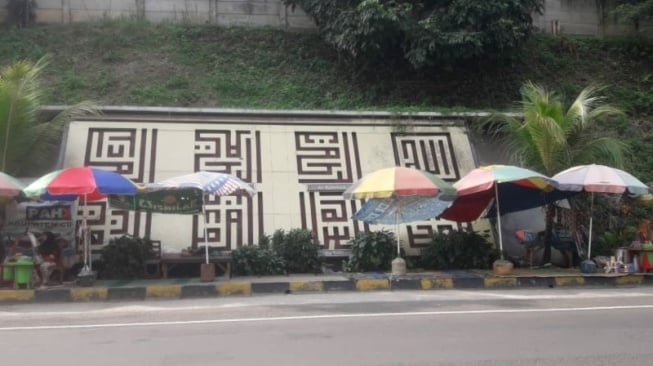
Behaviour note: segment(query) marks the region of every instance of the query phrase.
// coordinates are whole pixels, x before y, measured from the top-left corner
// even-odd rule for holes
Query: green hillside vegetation
[[[47,104],[70,104],[89,99],[101,105],[123,105],[279,109],[436,111],[507,110],[519,99],[519,88],[528,79],[572,98],[591,82],[606,85],[607,102],[623,107],[629,118],[615,127],[635,148],[634,168],[644,180],[653,180],[653,148],[647,147],[653,140],[653,132],[650,128],[653,111],[653,44],[642,40],[557,37],[540,34],[532,38],[518,56],[503,64],[475,63],[442,70],[377,69],[373,74],[356,73],[339,60],[339,55],[322,41],[316,33],[254,28],[225,28],[207,25],[152,24],[127,21],[108,21],[98,23],[38,26],[21,29],[3,30],[0,34],[0,66],[22,59],[36,60],[48,53],[51,58],[45,74]]]

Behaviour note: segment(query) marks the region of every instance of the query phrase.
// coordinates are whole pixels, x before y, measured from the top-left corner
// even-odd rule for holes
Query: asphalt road
[[[325,294],[313,295],[277,295],[127,303],[39,304],[0,306],[0,359],[3,365],[67,365],[78,363],[93,365],[444,365],[557,365],[650,365],[653,358],[653,288],[636,289],[465,291],[421,291]]]

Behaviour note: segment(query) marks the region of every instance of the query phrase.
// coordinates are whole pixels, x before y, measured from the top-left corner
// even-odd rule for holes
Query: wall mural
[[[120,173],[137,183],[145,183],[153,181],[153,176],[156,166],[157,129],[150,130],[142,128],[89,128],[87,134],[83,165],[91,166]],[[147,213],[138,213],[112,209],[108,205],[106,201],[88,203],[79,207],[79,218],[87,215],[89,228],[91,249],[95,254],[113,237],[129,234],[137,236],[150,236],[152,215]]]
[[[202,129],[195,131],[194,152],[194,168],[196,172],[200,170],[232,174],[249,183],[262,183],[260,132],[247,130]],[[210,245],[222,247],[229,250],[236,249],[241,246],[255,244],[263,233],[263,192],[259,192],[255,197],[211,197],[205,202],[206,206],[207,234]],[[203,216],[195,215],[193,219],[193,236],[191,240],[192,247],[196,247],[205,242]],[[253,208],[256,204],[259,213],[255,218]]]
[[[204,122],[200,120],[180,123],[171,119],[154,122],[114,121],[74,121],[69,127],[64,166],[83,164],[118,172],[140,184],[201,170],[230,173],[254,185],[258,192],[254,197],[209,197],[206,203],[208,241],[210,245],[230,249],[257,243],[262,234],[271,234],[278,229],[304,228],[310,230],[326,250],[347,249],[347,242],[360,232],[382,229],[349,219],[361,206],[363,201],[342,199],[342,192],[352,183],[367,173],[383,167],[397,165],[426,170],[452,182],[458,180],[462,173],[474,168],[470,145],[463,127],[443,127],[431,122],[408,131],[396,132],[387,122],[367,121],[344,124],[288,124],[280,120],[263,123],[234,123],[230,121]],[[198,247],[205,242],[203,216],[195,215],[190,218],[170,219],[161,216],[113,209],[104,200],[80,206],[80,217],[85,214],[89,219],[93,247],[96,251],[112,237],[127,234],[161,239],[165,251],[176,251],[188,246]],[[427,244],[434,232],[468,227],[445,221],[432,220],[403,226],[402,243],[410,250],[417,250]]]

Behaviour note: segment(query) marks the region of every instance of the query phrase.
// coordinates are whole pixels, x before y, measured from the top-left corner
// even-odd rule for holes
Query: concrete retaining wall
[[[226,26],[267,26],[288,29],[315,29],[315,23],[300,8],[292,9],[284,5],[281,0],[101,0],[36,0],[36,15],[38,23],[65,23],[118,18],[138,19],[156,22],[170,21],[214,24]],[[534,24],[542,31],[552,33],[599,36],[623,34],[633,32],[633,27],[629,25],[617,25],[613,19],[602,16],[596,0],[545,0],[545,10],[543,15],[535,15]],[[5,18],[7,0],[0,0],[0,24]],[[653,22],[641,25],[640,30],[647,34],[653,33]],[[608,0],[607,9],[611,6]]]

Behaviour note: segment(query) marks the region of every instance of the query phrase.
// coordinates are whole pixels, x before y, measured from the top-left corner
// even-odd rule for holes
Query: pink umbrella
[[[552,177],[559,185],[558,189],[562,191],[571,191],[578,192],[583,191],[591,193],[590,208],[590,216],[588,246],[588,259],[591,259],[592,228],[593,221],[592,217],[594,193],[605,193],[622,194],[627,192],[632,196],[641,196],[649,193],[649,187],[630,174],[622,170],[604,165],[591,164],[589,165],[582,165],[573,167],[559,173]]]

